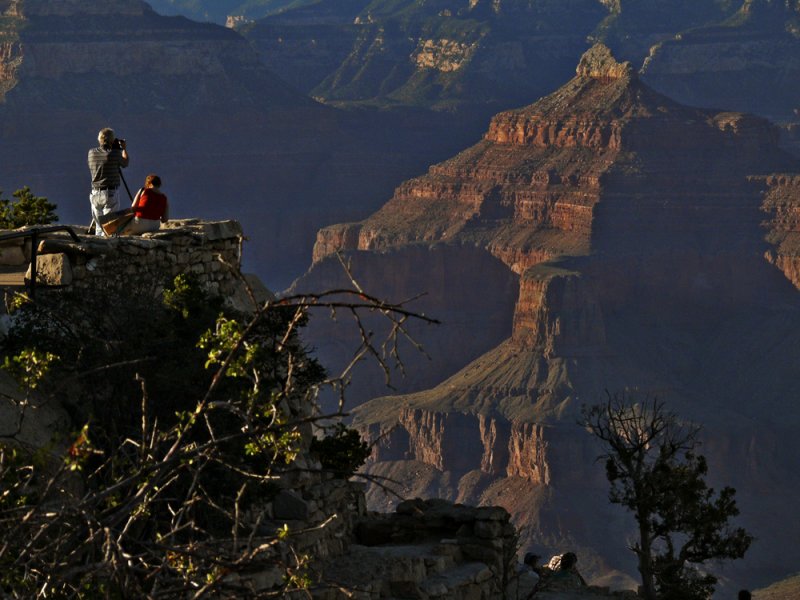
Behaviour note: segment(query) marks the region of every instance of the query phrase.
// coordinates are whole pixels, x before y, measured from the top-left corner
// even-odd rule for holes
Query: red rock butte
[[[373,292],[397,299],[428,291],[421,307],[445,323],[437,334],[423,333],[435,361],[408,360],[412,381],[398,384],[405,395],[373,399],[356,410],[356,423],[373,437],[394,427],[377,450],[372,471],[404,482],[403,492],[505,506],[527,530],[525,541],[558,548],[559,539],[593,550],[599,558],[595,573],[632,569],[625,557],[625,525],[606,501],[602,469],[593,462],[599,450],[575,423],[582,405],[602,401],[604,391],[634,390],[665,399],[677,413],[705,424],[707,453],[717,478],[738,488],[746,524],[773,548],[760,547],[741,570],[756,579],[779,575],[798,559],[779,552],[797,531],[786,531],[792,495],[800,490],[792,458],[800,452],[793,430],[800,422],[796,368],[800,355],[800,274],[797,210],[800,188],[796,177],[773,174],[798,171],[798,162],[778,146],[778,130],[766,120],[745,114],[693,108],[678,104],[643,84],[628,63],[618,63],[606,47],[597,44],[582,57],[573,80],[530,106],[497,114],[481,142],[402,185],[381,209],[362,222],[331,226],[319,232],[311,270],[295,287],[299,289],[332,282],[336,251],[350,258],[353,271]],[[376,506],[391,503],[376,493],[371,497]],[[486,267],[490,258],[503,268]],[[435,352],[447,357],[437,364]]]

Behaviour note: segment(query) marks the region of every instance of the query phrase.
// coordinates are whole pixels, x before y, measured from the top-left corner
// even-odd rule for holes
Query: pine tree
[[[608,402],[585,409],[582,424],[601,441],[605,451],[600,458],[605,461],[606,474],[610,483],[609,500],[633,512],[638,526],[638,539],[633,545],[642,579],[642,589],[645,600],[705,600],[712,595],[717,578],[699,568],[710,559],[737,559],[743,557],[753,539],[743,528],[733,528],[728,521],[739,514],[733,488],[725,487],[717,494],[705,482],[708,469],[705,458],[697,453],[699,426],[685,424],[673,413],[666,410],[663,402],[653,399],[638,402],[626,395],[609,395]]]

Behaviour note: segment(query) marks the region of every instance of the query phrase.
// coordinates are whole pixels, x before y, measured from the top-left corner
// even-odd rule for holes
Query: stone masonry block
[[[61,253],[57,254],[46,254],[38,257],[37,264],[37,284],[52,285],[68,285],[72,283],[73,279],[72,269],[68,258],[66,254]],[[30,279],[32,275],[30,265],[26,274],[26,278]]]
[[[480,544],[462,544],[461,547],[463,553],[466,558],[479,561],[489,565],[502,565],[502,554],[497,551]]]

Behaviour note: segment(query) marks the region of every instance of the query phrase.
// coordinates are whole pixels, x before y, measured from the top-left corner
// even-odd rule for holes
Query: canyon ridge
[[[594,461],[600,450],[577,423],[582,406],[602,402],[605,390],[660,397],[681,416],[704,425],[704,452],[710,460],[713,483],[737,487],[743,522],[758,539],[747,558],[722,575],[751,588],[780,578],[796,569],[794,501],[800,483],[795,469],[800,451],[796,441],[800,310],[797,227],[798,161],[778,146],[779,130],[765,119],[741,113],[697,109],[681,105],[645,85],[629,63],[617,62],[606,47],[598,44],[583,56],[573,79],[535,104],[495,115],[482,141],[400,186],[386,205],[364,221],[327,227],[318,234],[312,269],[292,289],[298,291],[342,283],[339,253],[370,292],[394,299],[421,297],[409,306],[443,320],[440,328],[412,330],[433,358],[405,352],[407,377],[393,380],[401,395],[379,397],[376,386],[353,387],[358,401],[373,398],[355,409],[355,424],[379,445],[369,472],[401,482],[401,493],[505,506],[522,529],[525,543],[538,550],[579,549],[589,573],[605,582],[622,583],[635,571],[624,541],[632,523],[621,510],[608,504],[603,470]],[[323,327],[312,340],[326,359],[344,344]],[[375,488],[369,497],[374,507],[388,508],[394,501]]]

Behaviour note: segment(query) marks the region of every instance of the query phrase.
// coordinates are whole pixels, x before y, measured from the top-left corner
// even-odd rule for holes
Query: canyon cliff
[[[795,367],[799,359],[800,297],[797,292],[796,207],[800,201],[796,177],[770,174],[798,170],[798,162],[778,146],[778,129],[763,119],[747,114],[696,109],[678,104],[644,84],[630,64],[617,62],[606,47],[597,45],[584,55],[572,80],[535,104],[495,115],[481,142],[398,187],[384,207],[364,221],[328,227],[318,234],[314,265],[294,289],[334,282],[338,251],[371,292],[398,300],[428,291],[418,306],[444,323],[437,331],[421,333],[435,343],[434,362],[407,358],[411,381],[395,380],[403,395],[375,398],[355,410],[355,423],[378,444],[370,472],[402,482],[402,492],[506,506],[523,529],[525,542],[543,551],[579,547],[591,574],[622,583],[633,568],[623,542],[631,522],[605,499],[606,486],[593,440],[575,424],[583,405],[601,402],[605,389],[660,397],[681,416],[703,424],[705,447],[715,480],[738,488],[744,523],[760,540],[748,560],[736,565],[738,581],[769,582],[794,569],[798,557],[786,550],[796,533],[791,507],[800,482],[794,469],[800,450],[792,435],[800,420]],[[454,257],[447,286],[441,286],[440,256]],[[389,506],[393,501],[374,489],[370,497],[374,506]],[[451,368],[436,374],[438,351]],[[504,268],[472,268],[494,260]],[[372,389],[360,389],[361,400],[374,394]],[[455,299],[457,310],[451,315],[446,304]],[[479,320],[468,321],[471,304]]]

